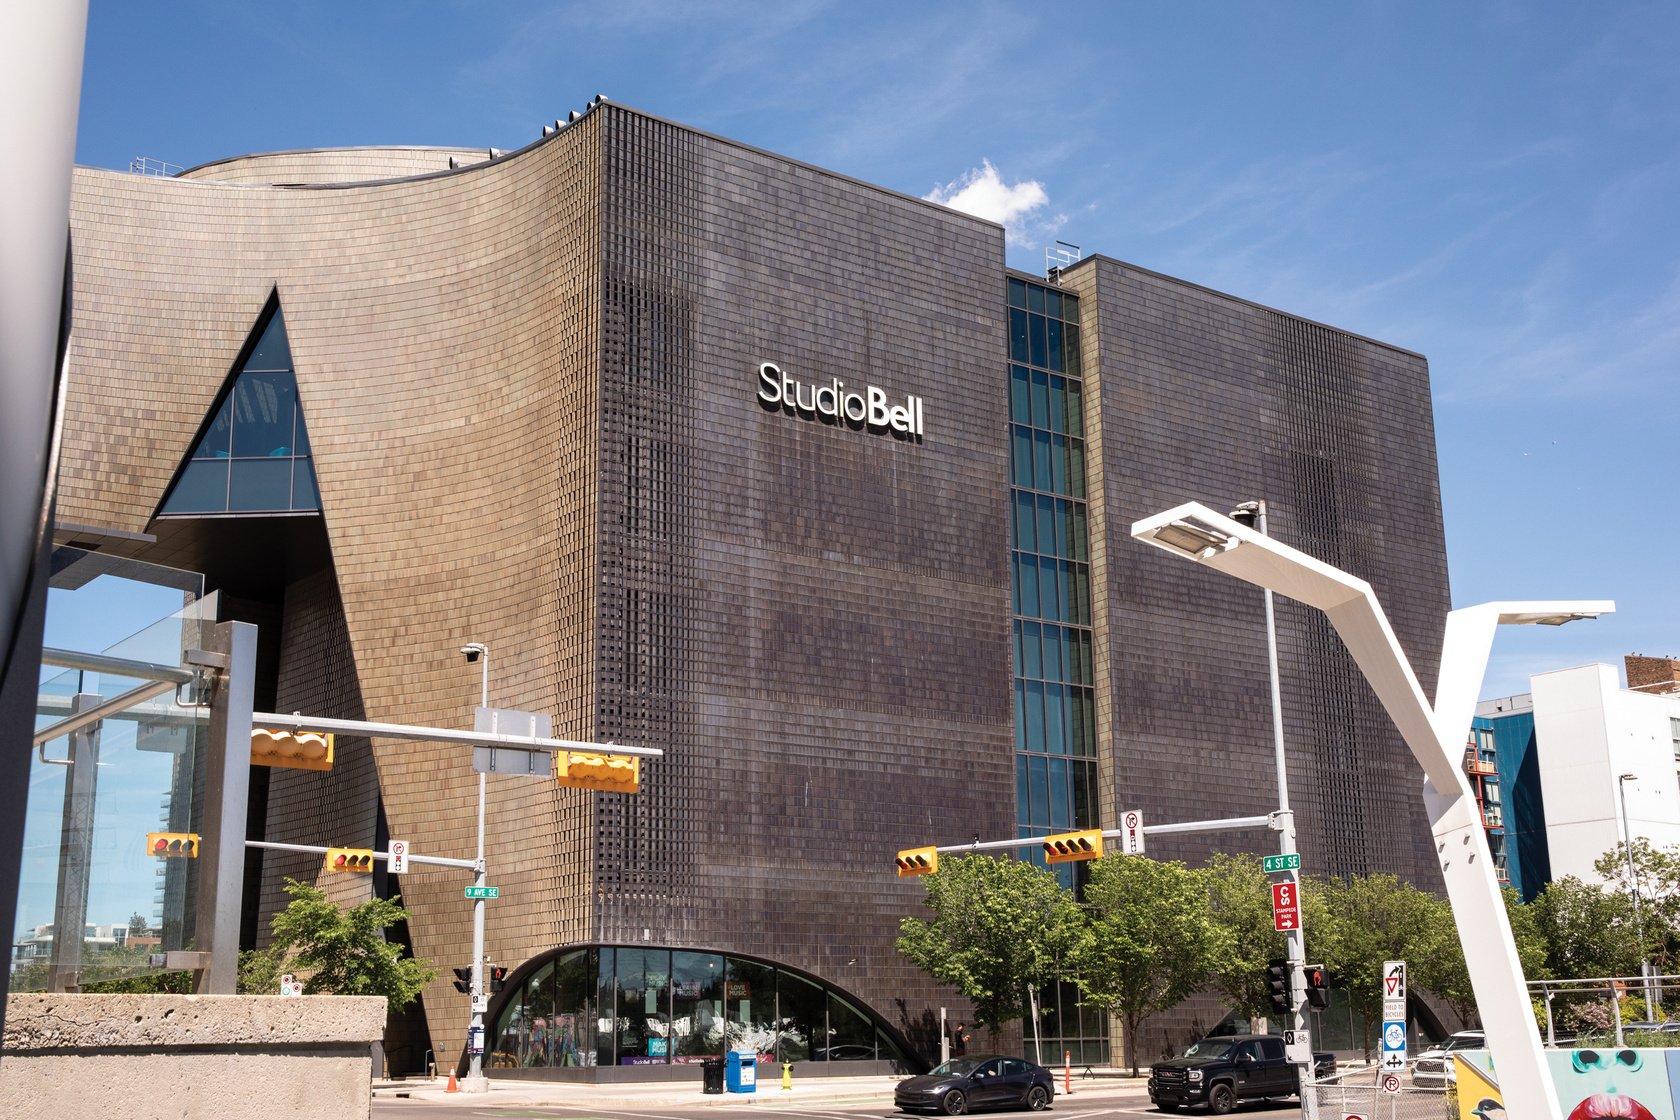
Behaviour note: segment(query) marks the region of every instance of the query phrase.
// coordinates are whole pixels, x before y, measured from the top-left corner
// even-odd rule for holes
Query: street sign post
[[[1128,810],[1122,813],[1122,849],[1125,855],[1142,855],[1145,851],[1144,828],[1143,814],[1138,810]]]
[[[391,839],[389,843],[388,850],[387,871],[392,874],[405,874],[408,870],[410,848],[406,840]]]
[[[1286,855],[1268,856],[1263,858],[1263,869],[1265,873],[1270,874],[1288,871],[1298,871],[1300,867],[1300,857],[1298,853],[1291,853]]]
[[[469,900],[488,899],[494,899],[499,898],[499,887],[493,886],[466,886],[464,897]]]
[[[1286,932],[1300,928],[1300,917],[1298,887],[1294,882],[1273,884],[1272,889],[1275,930]]]

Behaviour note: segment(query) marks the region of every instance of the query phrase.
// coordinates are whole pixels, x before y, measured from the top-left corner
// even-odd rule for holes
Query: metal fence
[[[1312,1115],[1307,1100],[1309,1094],[1316,1105],[1318,1120],[1343,1120],[1344,1116],[1355,1115],[1372,1120],[1459,1120],[1456,1092],[1451,1088],[1429,1088],[1412,1085],[1407,1074],[1400,1074],[1401,1086],[1399,1093],[1388,1093],[1380,1087],[1381,1074],[1376,1069],[1359,1069],[1339,1073],[1308,1084],[1303,1091],[1303,1115]]]

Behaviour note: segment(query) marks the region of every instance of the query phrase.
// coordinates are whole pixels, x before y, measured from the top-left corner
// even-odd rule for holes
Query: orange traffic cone
[[[460,1091],[455,1073],[451,1071],[448,1076],[446,1091],[448,1093],[456,1093]]]

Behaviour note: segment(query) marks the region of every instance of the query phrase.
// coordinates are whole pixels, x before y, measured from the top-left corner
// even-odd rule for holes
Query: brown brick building
[[[1260,596],[1131,543],[1130,521],[1180,501],[1269,499],[1275,534],[1372,581],[1428,685],[1448,596],[1426,365],[1421,357],[1101,257],[1048,280],[1007,271],[998,225],[605,103],[558,133],[513,154],[381,148],[243,157],[164,178],[79,169],[74,206],[76,310],[59,513],[62,521],[156,536],[125,551],[206,573],[230,616],[262,627],[261,709],[438,726],[470,726],[480,676],[456,651],[472,640],[489,646],[491,705],[550,712],[558,736],[661,747],[637,795],[595,794],[513,776],[490,779],[488,956],[520,969],[491,1011],[493,1054],[524,1067],[663,1065],[745,1040],[801,1061],[899,1060],[937,1053],[937,1007],[961,1005],[895,954],[892,939],[923,891],[891,874],[897,848],[1097,823],[1133,807],[1160,821],[1265,811],[1273,790]],[[1410,757],[1322,618],[1281,605],[1291,780],[1308,867],[1436,879]],[[423,854],[471,855],[477,786],[466,753],[453,747],[343,741],[332,772],[273,771],[257,817],[267,840],[375,847],[398,835]],[[446,967],[392,1057],[459,1053],[468,1016],[446,973],[469,958],[470,916],[459,875],[417,869],[400,882],[414,952]],[[397,882],[322,874],[314,857],[270,854],[253,868],[249,935],[260,942],[286,876],[322,880],[344,899]],[[1102,1028],[1059,1006],[1051,1034],[1102,1055]],[[1152,841],[1152,853],[1188,858],[1269,839]]]

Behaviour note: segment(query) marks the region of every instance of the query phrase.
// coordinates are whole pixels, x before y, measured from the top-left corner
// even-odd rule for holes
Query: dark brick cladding
[[[1426,361],[1409,353],[1104,258],[1095,258],[1069,272],[1067,282],[1082,294],[1088,399],[1099,402],[1100,424],[1089,466],[1093,484],[1093,538],[1103,550],[1096,586],[1099,662],[1099,723],[1104,730],[1105,805],[1142,808],[1156,822],[1254,814],[1276,807],[1262,595],[1257,589],[1130,541],[1131,522],[1185,501],[1198,499],[1222,511],[1251,498],[1266,498],[1273,535],[1371,582],[1427,693],[1433,692],[1441,630],[1449,600]],[[1276,598],[1290,791],[1306,871],[1337,874],[1391,871],[1428,886],[1439,882],[1412,757],[1320,612]],[[1151,840],[1155,854],[1195,860],[1217,850],[1273,848],[1270,834]]]

